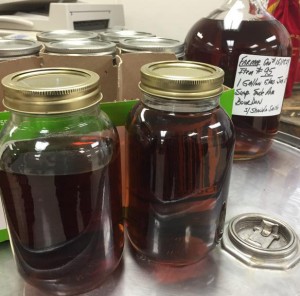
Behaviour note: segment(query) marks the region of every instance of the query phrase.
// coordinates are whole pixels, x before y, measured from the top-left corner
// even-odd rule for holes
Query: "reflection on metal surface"
[[[300,149],[300,139],[297,137],[293,135],[286,133],[282,132],[278,132],[276,136],[276,140],[287,144]]]
[[[112,295],[116,295],[115,290],[118,286],[118,282],[120,281],[122,276],[124,272],[124,261],[122,260],[119,265],[117,269],[113,272],[107,280],[102,283],[99,283],[99,287],[89,292],[79,295],[97,296]],[[22,296],[49,296],[49,293],[45,292],[43,292],[34,287],[29,285],[30,284],[25,283],[23,289]],[[61,295],[65,295],[63,292],[62,294],[58,294]],[[16,296],[18,295],[12,294]],[[123,294],[118,294],[121,295]]]
[[[230,221],[224,234],[222,242],[224,249],[243,262],[250,266],[269,269],[288,269],[293,267],[299,262],[300,258],[299,239],[293,230],[285,223],[277,219],[265,215],[255,214],[243,214],[236,217]]]

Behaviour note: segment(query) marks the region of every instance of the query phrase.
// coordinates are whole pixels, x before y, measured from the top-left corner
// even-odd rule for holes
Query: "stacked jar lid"
[[[47,53],[56,54],[79,55],[86,55],[84,54],[101,56],[104,55],[110,55],[114,56],[116,52],[116,45],[111,42],[102,41],[98,40],[67,40],[65,41],[56,41],[50,42],[45,44],[45,49]]]
[[[121,52],[144,52],[165,53],[174,53],[178,59],[183,59],[184,55],[184,43],[177,40],[165,38],[157,37],[150,37],[146,38],[127,39],[121,40],[118,46],[121,50]]]
[[[46,43],[56,41],[77,40],[95,40],[99,39],[98,35],[97,33],[92,31],[72,30],[53,30],[51,31],[46,31],[37,33],[36,36],[37,40],[41,42]]]
[[[32,40],[18,39],[0,39],[0,61],[2,60],[6,60],[20,58],[27,56],[31,56],[38,55],[42,47],[42,45],[40,42]]]
[[[109,30],[99,33],[100,38],[101,40],[115,42],[113,43],[119,44],[122,40],[127,39],[134,39],[141,38],[152,37],[154,36],[152,33],[135,31],[136,30],[128,30],[124,29],[126,30]]]
[[[76,30],[72,31],[64,30],[58,30],[54,31],[44,32],[37,34],[37,39],[44,42],[46,52],[51,54],[82,55],[110,55],[114,56],[116,52],[116,45],[112,42],[99,40],[98,33],[90,31],[82,31]]]

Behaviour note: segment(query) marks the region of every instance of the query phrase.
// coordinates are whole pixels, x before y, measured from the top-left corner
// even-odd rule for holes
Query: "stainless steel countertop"
[[[197,296],[201,295],[210,296],[232,296],[236,295],[251,296],[255,295],[264,296],[300,296],[300,264],[286,271],[264,270],[246,266],[226,252],[219,246],[205,259],[194,265],[183,267],[174,267],[158,265],[137,254],[130,250],[127,244],[121,264],[114,274],[109,277],[98,289],[85,294],[91,296],[147,296]],[[271,151],[263,158],[251,161],[235,162],[233,168],[226,220],[228,221],[235,216],[244,213],[258,213],[267,214],[287,222],[300,237],[300,150],[280,141],[274,141]],[[43,296],[48,294],[42,294],[25,284],[17,273],[8,243],[0,243],[0,296],[7,296]]]

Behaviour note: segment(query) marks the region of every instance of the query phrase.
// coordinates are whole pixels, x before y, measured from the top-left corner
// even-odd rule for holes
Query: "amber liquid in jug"
[[[276,20],[265,12],[258,17],[254,15],[252,19],[239,21],[237,16],[225,17],[219,20],[217,16],[226,13],[216,9],[209,17],[201,19],[194,25],[188,33],[186,39],[186,56],[188,60],[200,61],[221,67],[225,72],[224,85],[233,88],[234,86],[238,63],[239,58],[241,54],[258,55],[276,57],[290,57],[291,53],[291,46],[288,34],[284,27]],[[235,159],[249,159],[258,157],[266,154],[272,143],[272,139],[278,131],[280,114],[268,116],[251,116],[237,115],[233,113],[232,120],[236,130]],[[244,4],[248,1],[230,1],[236,3],[241,2]],[[255,8],[250,5],[251,9]]]

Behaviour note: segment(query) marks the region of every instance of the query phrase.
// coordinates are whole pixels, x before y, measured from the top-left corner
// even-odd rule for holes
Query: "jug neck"
[[[207,18],[223,20],[229,18],[237,20],[238,19],[246,21],[272,20],[275,18],[271,14],[270,15],[261,0],[226,0],[224,4],[219,8],[213,11]]]

